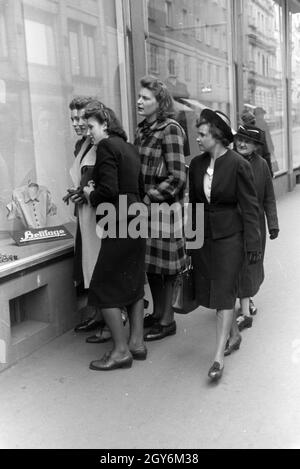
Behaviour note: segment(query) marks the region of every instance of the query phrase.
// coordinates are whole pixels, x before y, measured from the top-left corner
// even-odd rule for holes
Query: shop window
[[[244,108],[240,110],[240,120],[248,111],[252,114],[257,126],[265,131],[268,149],[274,170],[285,170],[287,164],[285,146],[285,141],[283,117],[284,113],[283,99],[284,75],[282,60],[283,35],[281,2],[270,0],[268,4],[268,10],[261,10],[261,4],[254,0],[250,0],[245,3],[244,16],[244,22],[247,26],[241,33],[238,42],[245,55],[243,59],[244,66],[243,68]],[[253,25],[252,17],[256,16],[256,29]],[[271,28],[270,24],[276,26]]]

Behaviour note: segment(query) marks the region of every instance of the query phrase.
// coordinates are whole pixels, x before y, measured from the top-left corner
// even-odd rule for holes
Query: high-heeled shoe
[[[220,363],[215,361],[209,370],[208,375],[210,379],[214,381],[219,380],[222,376],[224,368],[224,364],[222,368],[221,369]]]
[[[234,351],[238,350],[240,348],[241,340],[242,342],[242,338],[240,335],[237,340],[232,344],[230,346],[229,340],[227,341],[224,352],[224,356],[228,356],[229,355]]]

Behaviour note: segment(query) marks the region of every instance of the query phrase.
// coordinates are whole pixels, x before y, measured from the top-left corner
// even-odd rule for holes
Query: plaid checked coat
[[[186,172],[183,148],[185,132],[178,123],[170,118],[164,121],[148,124],[146,120],[142,121],[137,128],[135,142],[141,157],[141,168],[144,179],[146,197],[144,201],[149,207],[149,212],[152,213],[150,226],[152,230],[146,243],[146,269],[148,273],[171,275],[177,274],[185,265],[185,244],[183,232],[183,202],[186,183]],[[159,209],[163,212],[161,224],[157,225],[153,222],[155,215],[153,216],[154,203],[162,203],[166,201],[165,207]],[[164,158],[167,174],[163,180],[159,181],[157,177],[157,171],[162,158]],[[173,213],[168,217],[169,205],[172,205]]]

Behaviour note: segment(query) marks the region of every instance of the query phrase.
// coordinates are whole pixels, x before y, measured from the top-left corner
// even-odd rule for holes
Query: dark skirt
[[[203,247],[201,249],[192,251],[192,261],[194,268],[194,272],[196,295],[199,304],[208,308],[217,309],[233,309],[237,298],[238,278],[244,259],[244,244],[242,231],[231,236],[225,238],[213,240],[212,238],[205,238]]]
[[[247,298],[255,296],[258,292],[260,287],[264,280],[264,258],[266,242],[266,229],[264,213],[260,220],[260,227],[262,247],[262,259],[255,264],[248,264],[247,259],[244,260],[244,263],[239,276],[238,287],[238,298]]]
[[[88,304],[102,308],[117,308],[127,306],[143,298],[144,294],[145,266],[145,239],[133,239],[129,238],[123,239],[116,239],[106,238],[102,240],[101,247],[90,285],[88,296]]]

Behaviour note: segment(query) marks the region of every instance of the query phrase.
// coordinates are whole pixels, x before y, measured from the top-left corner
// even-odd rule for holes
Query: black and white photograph
[[[0,450],[90,450],[90,463],[135,466],[146,464],[201,464],[201,450],[234,449],[300,449],[300,326],[299,303],[300,267],[300,21],[300,0],[0,0]]]

